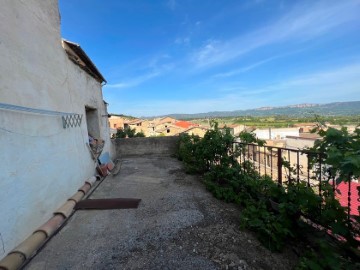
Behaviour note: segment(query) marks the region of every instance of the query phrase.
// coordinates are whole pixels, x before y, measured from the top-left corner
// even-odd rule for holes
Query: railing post
[[[280,148],[279,147],[277,152],[278,158],[278,184],[281,185],[282,185],[282,149]]]
[[[319,194],[321,197],[322,187],[322,155],[320,152],[319,157]]]
[[[348,217],[348,221],[350,224],[351,218],[350,220],[351,210],[351,194],[352,196],[351,191],[351,176],[349,173],[348,178],[348,199],[347,197],[348,201],[348,214],[347,219]]]
[[[298,149],[297,151],[297,184],[299,184],[300,180],[300,159],[299,155],[300,153]]]

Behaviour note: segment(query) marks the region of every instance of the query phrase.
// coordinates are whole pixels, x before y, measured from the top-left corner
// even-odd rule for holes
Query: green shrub
[[[337,182],[342,181],[348,182],[351,177],[357,179],[360,177],[360,128],[356,128],[353,133],[349,133],[346,127],[344,127],[339,130],[331,127],[326,129],[320,127],[315,130],[322,138],[321,140],[317,140],[314,145],[310,150],[314,152],[323,153],[325,154],[311,156],[311,164],[322,162],[322,164],[327,164],[326,171],[325,173],[328,173],[330,178],[337,178]]]
[[[304,233],[315,228],[308,226],[300,218],[301,214],[316,223],[332,230],[333,234],[339,234],[347,239],[346,246],[357,249],[358,243],[355,238],[360,226],[355,227],[349,222],[345,211],[336,198],[332,187],[327,181],[323,181],[318,195],[305,182],[289,181],[286,186],[280,186],[268,176],[261,176],[253,167],[251,161],[243,161],[240,166],[238,159],[246,149],[245,144],[252,143],[264,145],[263,141],[257,140],[253,133],[242,132],[239,137],[240,141],[244,144],[234,144],[235,137],[231,135],[229,129],[219,130],[217,123],[213,122],[212,129],[206,132],[204,138],[185,134],[181,136],[179,141],[178,158],[183,161],[187,172],[203,174],[206,187],[216,198],[229,202],[234,202],[244,207],[241,214],[241,225],[254,231],[262,243],[271,250],[280,251],[290,239],[301,240]],[[323,141],[316,143],[312,151],[325,151],[326,155],[312,155],[311,160],[312,164],[320,162],[331,165],[330,174],[334,176],[359,177],[360,149],[359,129],[352,136],[344,129],[337,131],[329,129],[319,134],[324,137]],[[305,254],[299,265],[300,269],[323,269],[315,267],[324,267],[324,269],[333,269],[322,259],[316,264],[313,259],[313,254]],[[321,254],[330,248],[329,243],[326,241],[318,243],[314,252]],[[290,173],[295,171],[284,159],[284,166]],[[347,261],[342,255],[337,255],[341,260],[338,265],[346,265]],[[358,220],[358,216],[353,218]]]
[[[138,132],[137,134],[135,129],[128,128],[124,128],[126,129],[119,128],[118,130],[117,128],[117,133],[115,134],[115,138],[126,138],[141,137],[145,137],[145,134],[142,132]]]
[[[316,241],[315,247],[312,247],[307,250],[300,260],[295,270],[305,270],[309,269],[314,270],[320,270],[324,269],[335,270],[343,269],[350,270],[360,269],[360,262],[355,262],[345,255],[343,255],[341,251],[332,244],[329,244],[329,241],[322,239]]]

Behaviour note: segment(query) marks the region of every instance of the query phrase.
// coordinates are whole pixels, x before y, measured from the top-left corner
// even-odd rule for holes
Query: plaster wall
[[[178,136],[172,136],[174,137],[168,136],[170,137],[142,137],[122,139],[113,139],[116,151],[116,156],[119,158],[126,156],[149,155],[158,155],[171,156],[176,155],[177,145],[179,138]]]
[[[109,121],[110,128],[116,129],[121,128],[123,129],[124,127],[124,118],[122,117],[116,116],[112,116],[108,119]]]
[[[155,128],[156,137],[157,136],[174,136],[180,133],[180,132],[184,131],[184,128],[179,127],[172,124],[166,123],[162,123],[164,124],[158,124]]]
[[[23,1],[2,1],[0,12],[0,102],[10,104],[33,108],[64,112],[77,113],[83,115],[81,126],[63,129],[61,117],[5,110],[0,109],[0,154],[1,158],[0,169],[0,248],[0,259],[48,219],[56,209],[82,185],[85,180],[95,174],[95,165],[87,148],[88,134],[85,113],[85,106],[96,108],[99,121],[100,137],[106,141],[104,151],[110,151],[109,131],[106,108],[102,98],[101,84],[69,60],[61,45],[60,26],[60,19],[57,0],[31,0]]]
[[[202,128],[196,127],[193,128],[188,130],[183,133],[186,133],[190,135],[196,135],[202,138],[203,138],[207,130]]]
[[[149,136],[149,121],[145,120],[137,124],[129,124],[129,128],[134,129],[135,129],[136,134],[137,133],[141,133],[140,132],[144,133],[145,136]]]
[[[286,138],[286,143],[285,147],[292,149],[304,149],[312,147],[314,145],[315,139],[307,139],[299,137],[297,138]],[[300,152],[298,156],[296,152],[294,152],[290,151],[290,162],[293,166],[295,169],[296,165],[295,164],[298,158],[299,162],[300,168],[300,174],[304,176],[305,178],[307,177],[308,163],[308,156],[304,153]]]
[[[245,126],[243,125],[237,125],[239,126],[234,126],[233,129],[234,135],[237,136],[243,131],[245,130]]]
[[[283,139],[287,136],[299,136],[299,128],[273,128],[269,129],[256,129],[254,132],[257,138],[262,139],[274,139],[272,140],[279,139]]]
[[[299,149],[309,148],[314,146],[315,140],[316,139],[306,139],[299,137],[297,138],[286,138],[286,147],[290,148]]]

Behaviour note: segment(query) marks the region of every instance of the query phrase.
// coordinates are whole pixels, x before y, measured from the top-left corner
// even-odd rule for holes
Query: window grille
[[[77,114],[72,114],[68,115],[62,116],[63,125],[64,129],[67,128],[81,126],[82,118],[83,115]]]

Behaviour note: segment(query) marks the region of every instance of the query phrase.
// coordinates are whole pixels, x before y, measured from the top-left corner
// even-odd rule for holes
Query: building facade
[[[95,174],[95,164],[88,149],[89,135],[104,141],[104,151],[111,151],[106,105],[102,96],[102,85],[105,81],[92,62],[78,44],[61,39],[60,30],[60,18],[57,0],[28,0],[26,1],[3,1],[0,11],[0,141],[1,148],[0,213],[0,236],[4,248],[0,250],[0,259],[25,238],[37,227],[51,217],[53,212],[82,185],[84,181]]]
[[[278,140],[285,139],[287,135],[288,136],[299,136],[299,129],[301,128],[268,128],[266,129],[256,129],[253,131],[255,135],[258,139],[269,140]]]

